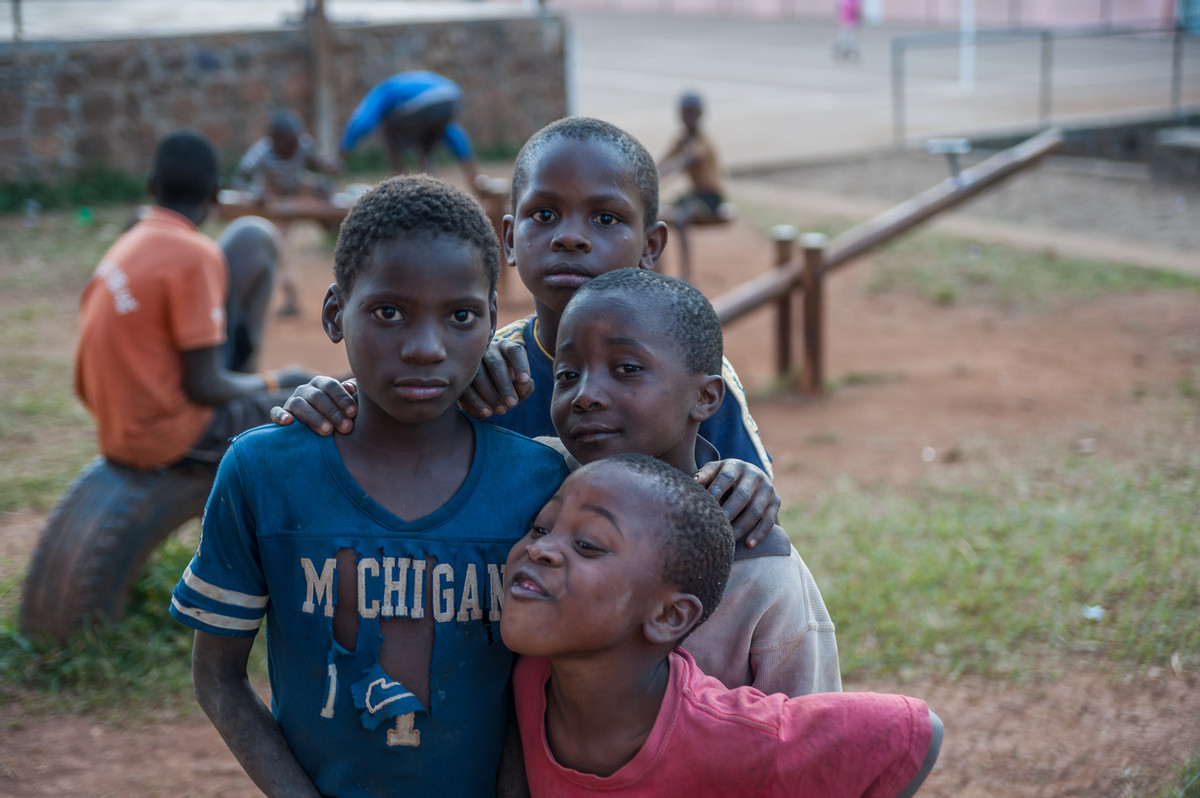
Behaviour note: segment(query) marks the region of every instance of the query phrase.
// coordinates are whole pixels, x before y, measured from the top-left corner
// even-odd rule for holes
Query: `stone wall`
[[[165,132],[187,126],[209,135],[229,164],[261,133],[267,114],[283,106],[300,113],[315,133],[312,38],[306,30],[293,30],[83,42],[19,42],[0,45],[0,181],[27,180],[58,181],[93,165],[139,173],[146,171],[155,141]],[[335,26],[332,31],[333,117],[338,131],[367,90],[384,77],[409,69],[432,69],[460,83],[466,94],[460,119],[479,148],[518,146],[542,125],[566,114],[565,27],[560,16],[526,16],[468,21],[424,22],[384,26]]]

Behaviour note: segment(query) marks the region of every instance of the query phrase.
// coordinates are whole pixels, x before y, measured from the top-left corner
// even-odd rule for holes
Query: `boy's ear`
[[[330,340],[334,343],[340,343],[344,337],[342,326],[343,306],[341,292],[336,283],[330,285],[324,299],[321,312],[322,324]],[[493,325],[495,322],[494,303],[493,305]]]
[[[647,640],[654,645],[674,646],[697,624],[703,612],[702,604],[695,595],[675,590],[665,595],[663,601],[643,624],[643,632]]]
[[[690,413],[689,420],[701,423],[715,415],[722,403],[726,388],[723,378],[719,375],[704,375],[701,380],[695,403]]]
[[[638,267],[651,271],[655,271],[666,245],[668,232],[666,222],[658,221],[646,230],[645,245]]]
[[[489,300],[490,326],[490,336],[494,338],[498,324],[498,291],[492,291]]]
[[[501,244],[505,261],[510,266],[516,266],[516,258],[514,248],[514,233],[515,219],[511,214],[507,214],[502,217],[501,232]]]

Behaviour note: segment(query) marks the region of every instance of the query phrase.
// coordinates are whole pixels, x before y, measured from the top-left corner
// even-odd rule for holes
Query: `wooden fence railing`
[[[1063,144],[1063,133],[1054,127],[963,171],[830,240],[819,232],[799,235],[794,227],[785,225],[774,228],[775,268],[742,284],[712,301],[723,326],[769,303],[776,307],[777,368],[781,376],[794,367],[794,295],[798,290],[802,295],[800,390],[815,395],[822,391],[824,375],[824,280],[829,274],[932,217],[976,195],[1033,164]]]

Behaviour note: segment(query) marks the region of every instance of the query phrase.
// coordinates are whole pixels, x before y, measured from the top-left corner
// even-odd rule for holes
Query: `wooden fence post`
[[[811,396],[823,393],[823,270],[826,258],[827,236],[819,233],[807,233],[800,238],[803,251],[803,273],[801,283],[803,290],[803,366],[800,389]]]
[[[789,291],[777,301],[777,374],[783,376],[792,366],[794,361],[792,345],[793,327],[793,309],[794,301],[793,292]],[[771,237],[775,247],[775,269],[787,267],[794,259],[798,234],[795,227],[788,225],[777,225],[771,229]]]

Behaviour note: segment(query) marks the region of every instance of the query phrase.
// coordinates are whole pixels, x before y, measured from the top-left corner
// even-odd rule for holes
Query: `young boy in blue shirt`
[[[263,792],[272,796],[494,795],[508,712],[507,686],[513,658],[498,637],[503,565],[507,552],[567,472],[560,456],[545,446],[465,416],[456,400],[474,377],[496,325],[497,241],[483,210],[465,193],[428,177],[387,180],[358,200],[342,227],[335,255],[335,283],[326,295],[322,318],[330,340],[344,343],[361,392],[355,429],[348,434],[324,438],[301,426],[259,428],[237,438],[222,462],[206,512],[201,544],[172,595],[171,614],[196,629],[192,668],[197,699],[243,767]],[[271,708],[264,705],[246,679],[246,662],[262,619],[267,619]]]
[[[700,291],[684,281],[646,270],[622,269],[599,276],[576,290],[559,322],[551,415],[569,465],[586,464],[619,454],[648,454],[690,476],[717,455],[698,430],[720,404],[726,388],[721,373],[723,338],[716,312]],[[704,672],[731,688],[750,684],[765,693],[804,694],[842,690],[835,628],[814,578],[783,530],[776,525],[754,549],[738,544],[724,599],[711,618],[682,644]]]
[[[486,371],[462,400],[468,411],[531,437],[554,434],[549,414],[555,345],[560,317],[575,290],[592,278],[623,267],[655,270],[667,240],[666,225],[658,220],[658,172],[653,157],[634,137],[605,121],[584,117],[568,117],[548,125],[528,140],[515,161],[511,192],[513,211],[503,222],[503,254],[534,297],[535,315],[502,328],[485,360]],[[743,386],[727,359],[722,365],[727,394],[715,414],[701,425],[700,433],[725,457],[749,462],[771,475],[770,461],[748,409]],[[292,415],[323,434],[351,429],[355,400],[336,379],[318,378],[300,388],[272,418],[288,424]]]

